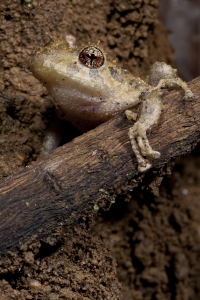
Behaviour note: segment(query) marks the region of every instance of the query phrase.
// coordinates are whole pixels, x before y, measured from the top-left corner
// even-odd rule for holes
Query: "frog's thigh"
[[[187,83],[182,80],[177,74],[177,70],[172,68],[171,66],[163,62],[157,62],[152,65],[150,69],[149,82],[150,86],[151,85],[155,87],[151,90],[156,90],[160,88],[164,88],[177,89],[175,88],[180,87],[184,90],[185,94],[184,98],[185,100],[189,100],[195,98],[195,97],[192,91],[188,88]]]
[[[172,68],[171,66],[163,62],[156,62],[151,66],[149,76],[149,82],[148,80],[149,85],[153,86],[157,86],[155,87],[158,88],[157,85],[158,85],[160,80],[165,79],[173,79],[178,77],[177,74],[177,70]]]

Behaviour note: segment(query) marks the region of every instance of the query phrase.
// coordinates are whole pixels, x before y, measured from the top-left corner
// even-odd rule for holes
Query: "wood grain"
[[[137,163],[131,148],[127,133],[133,121],[128,121],[123,113],[108,122],[62,146],[58,148],[50,154],[32,164],[21,171],[0,182],[0,253],[2,254],[9,250],[18,248],[29,239],[36,235],[38,239],[49,235],[58,227],[63,225],[72,226],[82,216],[88,212],[94,210],[94,205],[105,206],[106,201],[110,202],[122,186],[137,186],[144,174],[139,174],[137,170]],[[163,98],[164,109],[158,124],[153,129],[149,137],[150,143],[155,150],[161,151],[161,158],[153,162],[153,168],[158,169],[165,165],[174,157],[188,153],[192,150],[200,139],[200,77],[188,84],[197,97],[191,101],[183,101],[183,94],[181,90],[171,92]]]

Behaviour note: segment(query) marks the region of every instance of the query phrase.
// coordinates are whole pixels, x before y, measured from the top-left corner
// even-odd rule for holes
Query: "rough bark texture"
[[[137,186],[145,174],[139,174],[137,170],[137,163],[131,148],[127,133],[128,128],[132,125],[131,121],[126,120],[125,115],[121,114],[91,131],[79,137],[29,166],[0,183],[0,253],[4,253],[10,249],[14,249],[22,244],[35,235],[39,238],[47,235],[60,225],[72,225],[82,216],[89,211],[93,210],[96,203],[103,208],[112,201],[118,190],[123,186]],[[152,148],[162,152],[161,158],[153,162],[153,168],[159,169],[169,162],[173,157],[189,153],[200,139],[200,103],[199,99],[200,91],[200,77],[188,84],[197,97],[191,101],[184,101],[182,91],[173,91],[163,98],[164,109],[158,125],[154,127],[149,138]]]

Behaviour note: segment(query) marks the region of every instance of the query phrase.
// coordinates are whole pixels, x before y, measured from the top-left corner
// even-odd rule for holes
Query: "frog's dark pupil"
[[[83,48],[79,55],[79,59],[80,63],[89,68],[96,69],[100,67],[104,64],[104,56],[101,50],[93,46],[90,46]]]
[[[93,54],[89,54],[85,55],[90,59],[93,60],[97,58],[95,54],[91,53]]]

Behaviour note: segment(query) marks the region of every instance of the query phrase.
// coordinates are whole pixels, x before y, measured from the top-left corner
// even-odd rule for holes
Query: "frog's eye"
[[[79,61],[85,66],[89,68],[96,69],[100,67],[104,64],[104,56],[101,50],[93,46],[88,46],[81,50],[80,54],[79,55]]]

